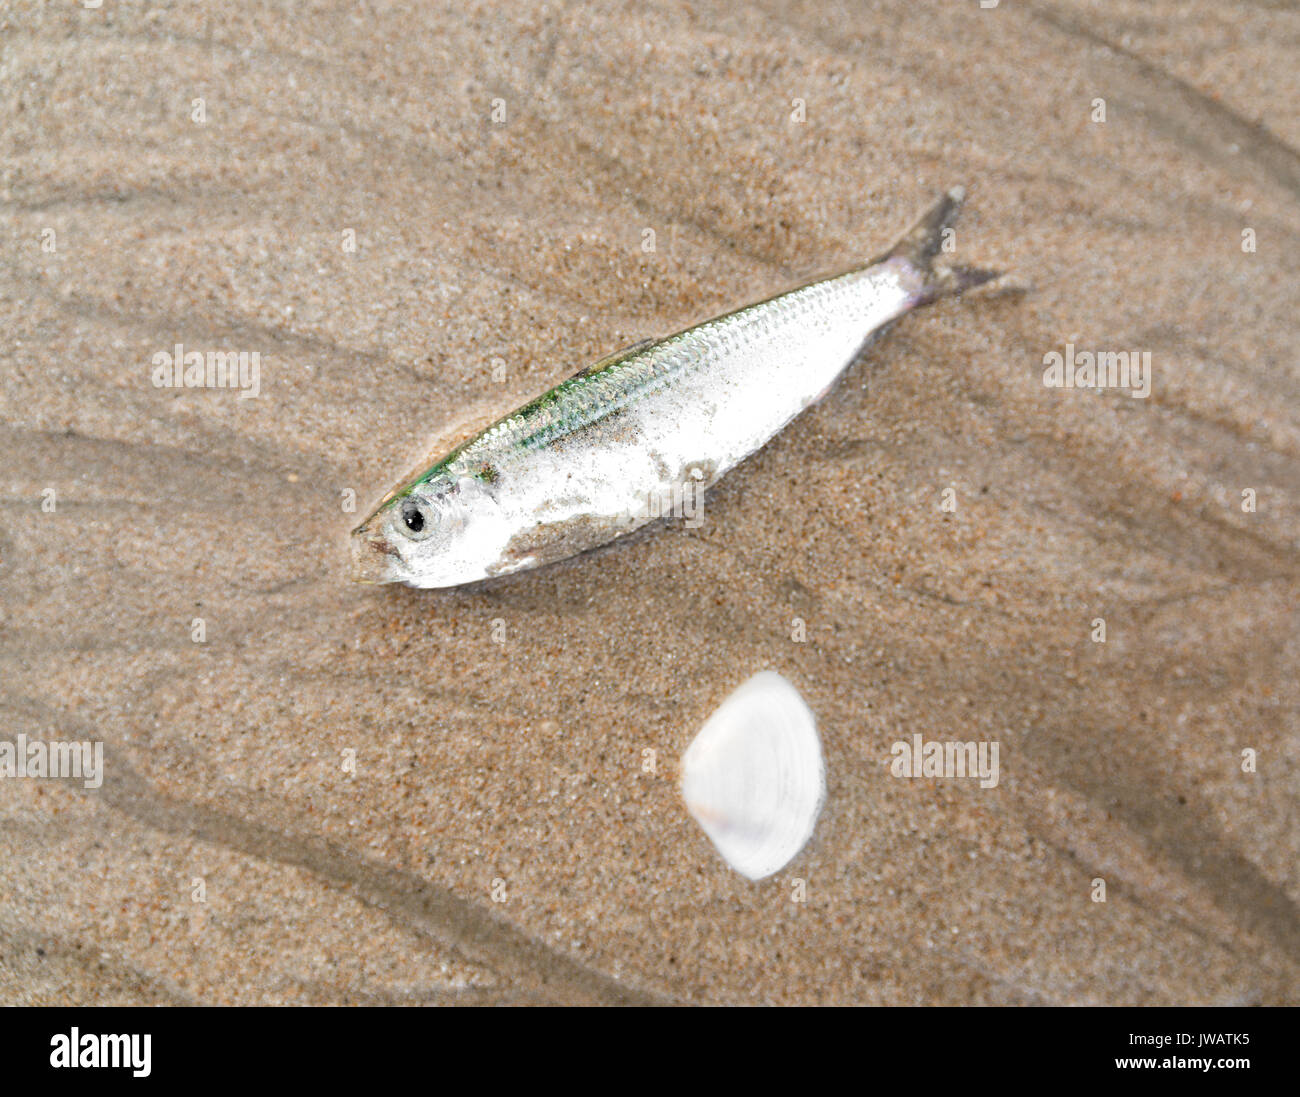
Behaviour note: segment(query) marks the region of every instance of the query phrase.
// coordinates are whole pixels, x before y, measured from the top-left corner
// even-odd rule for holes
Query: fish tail
[[[945,193],[916,223],[884,257],[904,259],[918,280],[917,305],[927,304],[945,297],[958,295],[969,289],[1001,277],[1004,272],[983,268],[935,262],[936,257],[944,252],[946,242],[952,237],[949,231],[956,222],[965,198],[965,188],[955,187]]]

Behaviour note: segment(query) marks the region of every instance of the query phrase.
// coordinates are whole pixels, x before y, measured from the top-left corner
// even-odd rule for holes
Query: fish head
[[[382,502],[368,518],[352,532],[352,578],[358,582],[377,583],[402,582],[415,587],[448,587],[483,579],[496,555],[493,547],[500,524],[498,508],[488,486],[479,480],[441,472],[396,491]]]

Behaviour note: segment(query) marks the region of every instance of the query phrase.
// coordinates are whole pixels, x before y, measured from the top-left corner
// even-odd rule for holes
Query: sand
[[[1299,15],[1276,3],[1087,3],[495,4],[119,5],[0,4],[0,737],[103,742],[104,781],[0,779],[0,1003],[1276,1003],[1300,1001],[1298,708],[1300,180]],[[619,345],[666,333],[881,252],[941,188],[969,187],[957,257],[1010,269],[1032,290],[946,302],[904,319],[834,391],[711,493],[702,527],[671,523],[554,568],[446,593],[348,585],[346,531],[411,466]],[[753,884],[727,869],[680,803],[677,763],[693,735],[732,688],[766,667],[793,681],[820,719],[830,796],[810,845],[777,876]],[[1044,355],[1074,348],[1151,353],[1151,395],[1045,387]],[[923,739],[999,743],[1000,782],[892,776],[891,745]],[[154,386],[153,361],[176,348],[258,353],[259,394]]]

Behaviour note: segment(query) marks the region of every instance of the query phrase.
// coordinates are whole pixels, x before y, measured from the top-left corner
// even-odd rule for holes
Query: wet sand
[[[1276,1003],[1300,1001],[1298,767],[1300,160],[1295,11],[1206,1],[1149,3],[621,5],[467,5],[454,14],[324,2],[277,14],[253,3],[132,10],[0,4],[0,499],[0,737],[103,741],[104,782],[0,779],[0,1003]],[[346,531],[402,473],[597,357],[878,254],[944,186],[969,187],[957,257],[1010,269],[1033,290],[945,302],[906,318],[820,403],[711,493],[700,529],[672,522],[553,568],[445,593],[348,585]],[[791,679],[820,718],[830,796],[812,841],[778,876],[753,884],[727,869],[679,801],[676,762],[707,716],[738,683],[767,667]],[[1043,355],[1075,348],[1151,352],[1151,396],[1045,387]],[[1000,783],[892,777],[890,746],[913,737],[1000,743]],[[176,347],[258,353],[260,392],[154,387],[151,362]]]

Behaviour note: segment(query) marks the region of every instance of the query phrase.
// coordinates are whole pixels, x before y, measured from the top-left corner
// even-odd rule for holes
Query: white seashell
[[[687,749],[682,760],[682,793],[688,809],[731,867],[752,880],[764,878],[786,865],[810,839],[825,798],[825,769],[814,716],[796,689],[777,672],[760,672],[739,687],[717,709]]]

